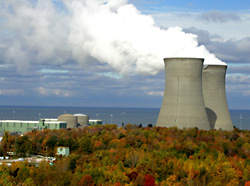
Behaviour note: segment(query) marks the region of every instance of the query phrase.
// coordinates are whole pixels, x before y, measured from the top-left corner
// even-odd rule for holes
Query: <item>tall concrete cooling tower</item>
[[[216,129],[229,130],[233,130],[233,126],[229,112],[227,102],[225,90],[225,77],[227,66],[221,65],[209,65],[203,67],[202,81],[203,93],[205,105],[211,129]]]
[[[202,71],[203,63],[204,59],[194,58],[164,58],[165,66],[165,88],[163,100],[156,126],[167,127],[177,126],[179,128],[184,128],[197,127],[201,129],[210,130],[210,127],[205,108],[202,91]]]

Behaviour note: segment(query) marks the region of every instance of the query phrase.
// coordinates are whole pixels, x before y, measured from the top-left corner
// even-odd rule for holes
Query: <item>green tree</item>
[[[46,144],[49,148],[53,150],[56,145],[58,141],[58,137],[55,135],[53,135],[48,138],[50,139],[48,139]]]
[[[77,161],[80,157],[80,155],[78,154],[70,154],[68,158],[69,158],[69,168],[73,173],[75,170],[77,165]]]
[[[22,136],[18,138],[17,139],[15,144],[16,148],[16,151],[17,155],[25,156],[27,152],[28,154],[29,152],[32,148],[32,147],[31,143],[28,137],[26,136]]]
[[[1,142],[1,150],[3,155],[6,156],[8,151],[9,151],[9,146],[8,142],[9,132],[7,131],[5,131],[4,135]]]
[[[22,164],[19,170],[18,169],[16,180],[17,178],[17,183],[23,182],[30,177],[29,168],[27,165],[23,164]]]
[[[83,136],[83,138],[82,136],[79,140],[79,143],[80,151],[84,153],[89,154],[93,152],[93,144],[90,138],[88,137]]]

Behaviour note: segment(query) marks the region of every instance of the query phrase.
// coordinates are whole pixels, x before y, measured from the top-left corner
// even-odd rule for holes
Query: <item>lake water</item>
[[[121,126],[122,122],[126,123],[139,124],[141,123],[143,126],[147,126],[149,124],[155,124],[157,119],[158,115],[160,109],[156,108],[106,108],[84,107],[55,107],[33,106],[0,106],[0,120],[10,120],[14,119],[19,120],[39,120],[39,118],[56,118],[60,115],[66,113],[71,114],[75,114],[80,113],[88,115],[90,119],[99,119],[103,120],[103,123],[115,123]],[[232,119],[234,126],[243,129],[250,129],[250,110],[230,110],[231,119]],[[240,120],[240,115],[242,116]]]

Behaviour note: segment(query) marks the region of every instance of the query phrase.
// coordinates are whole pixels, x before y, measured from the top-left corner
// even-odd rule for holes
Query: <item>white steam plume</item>
[[[151,16],[141,14],[132,4],[128,4],[128,0],[73,0],[69,1],[65,0],[60,1],[50,0],[46,1],[42,0],[19,0],[18,2],[14,0],[0,0],[0,33],[2,36],[0,39],[0,62],[12,63],[16,63],[20,71],[27,69],[31,65],[36,63],[47,64],[52,63],[58,65],[62,64],[69,60],[74,60],[80,63],[86,63],[92,59],[98,60],[101,63],[106,63],[122,74],[154,74],[163,69],[163,58],[168,57],[194,57],[205,58],[205,64],[216,64],[227,65],[218,59],[203,46],[199,46],[196,35],[184,33],[181,28],[177,27],[170,28],[166,30],[157,27]]]

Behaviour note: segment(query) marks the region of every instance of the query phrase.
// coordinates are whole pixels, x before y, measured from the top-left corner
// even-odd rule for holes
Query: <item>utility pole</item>
[[[242,126],[242,115],[240,113],[240,131],[242,129],[241,124]]]

